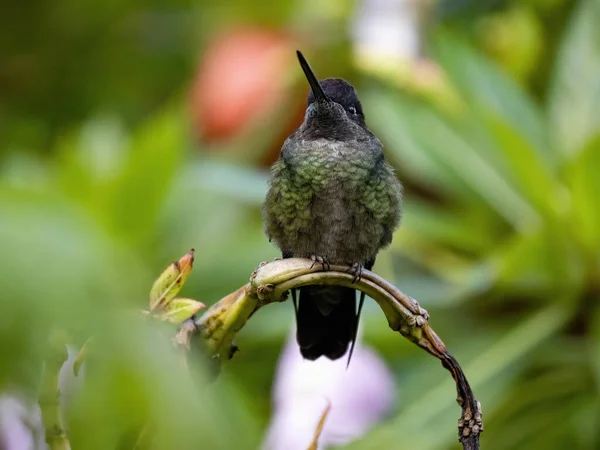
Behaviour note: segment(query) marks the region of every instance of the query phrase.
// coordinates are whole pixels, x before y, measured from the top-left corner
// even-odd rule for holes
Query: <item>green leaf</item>
[[[135,244],[142,243],[151,236],[162,205],[169,192],[169,187],[174,179],[186,147],[184,121],[181,116],[167,109],[147,123],[132,137],[128,154],[118,178],[107,187],[106,203],[103,207],[108,216],[109,222],[114,230]]]
[[[159,314],[159,318],[162,320],[166,320],[173,323],[180,323],[188,319],[195,314],[201,309],[205,307],[204,304],[195,300],[186,298],[175,298],[171,300]]]
[[[590,352],[591,360],[591,367],[592,373],[595,379],[596,386],[600,386],[600,308],[596,308],[591,319],[591,339],[592,351]]]
[[[434,35],[432,43],[433,54],[470,105],[477,110],[492,112],[507,122],[535,148],[543,150],[543,158],[553,166],[557,157],[550,143],[545,122],[540,109],[521,87],[520,87],[496,64],[471,48],[466,42],[447,32],[439,32]]]
[[[540,227],[510,238],[490,256],[490,260],[496,269],[498,276],[498,283],[506,289],[524,292],[536,292],[544,294],[569,291],[575,295],[582,287],[585,273],[581,254],[574,240],[564,231],[569,229],[562,223],[546,223]]]
[[[443,193],[456,196],[471,203],[475,202],[493,209],[516,227],[520,227],[538,219],[537,213],[507,181],[474,144],[473,136],[459,134],[457,129],[425,105],[405,102],[391,96],[372,90],[370,101],[379,105],[375,110],[374,130],[391,146],[392,157],[403,170],[410,172],[421,182],[427,185],[431,184]]]
[[[264,200],[267,190],[267,171],[259,172],[252,167],[236,165],[212,159],[204,159],[200,161],[193,161],[185,167],[184,171],[179,175],[174,189],[184,192],[188,195],[199,196],[201,192],[212,197],[217,194],[230,199],[239,200],[252,205],[261,205]]]
[[[76,356],[73,365],[73,372],[76,377],[78,375],[82,365],[89,352],[89,348],[91,344],[93,338],[90,338],[83,344]]]
[[[404,216],[399,234],[392,245],[400,251],[404,245],[410,245],[405,236],[405,232],[409,231],[418,235],[432,244],[443,245],[459,249],[464,252],[486,252],[496,242],[497,236],[488,215],[478,214],[464,208],[449,209],[423,201],[407,199],[404,202]]]
[[[542,155],[540,150],[533,147],[531,143],[515,128],[505,120],[495,115],[485,115],[484,118],[491,132],[495,143],[499,148],[499,154],[503,161],[505,169],[502,173],[536,210],[548,218],[558,216],[560,199],[565,195],[564,188],[557,181],[552,169]]]
[[[578,4],[571,18],[556,60],[557,62],[549,94],[550,125],[559,148],[567,156],[572,156],[593,136],[598,133],[600,125],[600,115],[597,108],[600,103],[600,28],[597,21],[600,16],[600,0],[581,0]]]
[[[149,309],[151,312],[158,308],[161,309],[167,307],[169,303],[177,294],[185,282],[192,270],[194,259],[194,249],[191,249],[187,254],[171,264],[165,269],[154,283],[151,290],[149,298]]]
[[[95,117],[88,121],[79,129],[74,130],[59,139],[55,150],[58,156],[57,164],[55,168],[58,184],[62,192],[72,199],[83,205],[88,210],[102,214],[107,212],[100,210],[105,203],[111,185],[122,171],[127,145],[126,137],[119,119],[112,118]]]
[[[572,200],[572,219],[573,227],[588,250],[597,256],[600,244],[600,134],[595,139],[591,140],[580,152],[569,168],[568,172],[570,181]]]
[[[456,174],[448,170],[428,151],[428,147],[439,144],[430,141],[435,138],[427,121],[431,114],[430,107],[392,91],[373,88],[364,91],[361,96],[370,112],[369,124],[377,136],[383,141],[385,146],[384,150],[388,159],[404,173],[408,174],[425,186],[471,202],[476,201],[477,197]]]
[[[517,228],[528,225],[539,218],[537,214],[516,189],[512,187],[502,175],[465,136],[460,135],[455,128],[435,115],[429,115],[423,129],[428,129],[427,133],[430,144],[424,149],[442,163],[446,170],[452,172],[469,187],[494,210]]]
[[[445,374],[447,378],[409,404],[405,405],[399,415],[395,417],[391,423],[378,427],[364,439],[363,444],[368,444],[368,448],[387,448],[391,442],[398,442],[410,435],[412,448],[441,448],[456,441],[456,429],[451,426],[460,414],[460,409],[455,401],[455,394],[449,374]],[[493,387],[499,376],[510,370],[511,365],[516,364],[563,326],[570,317],[569,311],[559,305],[551,305],[528,317],[479,354],[474,360],[462,366],[475,395],[487,386]],[[487,406],[484,399],[477,397],[482,402],[483,418],[485,424]],[[362,448],[353,443],[347,448],[352,449]]]

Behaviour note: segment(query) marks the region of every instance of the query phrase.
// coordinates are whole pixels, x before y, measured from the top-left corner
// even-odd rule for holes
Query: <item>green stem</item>
[[[50,341],[48,354],[45,360],[45,367],[38,402],[41,410],[42,418],[45,430],[45,436],[46,442],[50,450],[70,450],[70,445],[67,436],[63,419],[60,401],[59,376],[60,371],[64,363],[68,357],[65,341],[54,336]]]
[[[260,307],[259,300],[250,285],[243,286],[214,305],[196,321],[196,325],[204,342],[204,346],[212,357],[216,360],[218,365],[230,359],[235,351],[235,346],[233,340],[238,331],[242,328],[256,309]]]
[[[261,264],[251,276],[251,282],[216,303],[191,325],[181,329],[178,338],[187,344],[192,335],[198,334],[203,342],[203,346],[216,363],[217,368],[231,357],[236,349],[233,340],[236,334],[259,308],[264,305],[285,300],[287,291],[301,286],[314,285],[336,285],[352,287],[365,293],[377,302],[388,320],[389,327],[440,360],[442,364],[451,374],[456,384],[457,392],[457,401],[462,410],[458,428],[460,441],[464,450],[479,450],[479,436],[483,429],[481,406],[474,396],[470,386],[460,366],[428,323],[429,315],[415,300],[384,279],[367,270],[363,270],[361,278],[356,281],[345,266],[330,266],[326,272],[306,259],[291,258]]]

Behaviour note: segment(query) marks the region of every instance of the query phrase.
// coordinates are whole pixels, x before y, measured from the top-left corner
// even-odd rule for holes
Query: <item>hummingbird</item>
[[[285,140],[278,158],[271,167],[268,192],[262,209],[267,237],[279,247],[283,258],[310,258],[328,271],[331,264],[347,266],[356,281],[364,269],[371,270],[379,251],[391,243],[394,230],[400,225],[403,189],[392,168],[385,160],[381,142],[367,127],[362,107],[354,87],[342,78],[329,78],[319,81],[301,52],[297,51],[298,60],[310,87],[303,123]],[[322,356],[335,360],[347,353],[349,365],[356,339],[360,314],[365,299],[362,292],[357,310],[356,290],[350,287],[314,285],[301,287],[292,291],[295,310],[297,330],[296,336],[302,357],[312,361]]]

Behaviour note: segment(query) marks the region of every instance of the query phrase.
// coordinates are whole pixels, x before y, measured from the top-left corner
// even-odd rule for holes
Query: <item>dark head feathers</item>
[[[345,110],[351,114],[355,114],[363,116],[362,106],[359,100],[356,92],[353,86],[344,80],[339,78],[329,78],[318,81],[327,97],[332,101],[339,104],[344,107]],[[315,101],[314,93],[311,90],[308,95],[307,104],[309,105]]]

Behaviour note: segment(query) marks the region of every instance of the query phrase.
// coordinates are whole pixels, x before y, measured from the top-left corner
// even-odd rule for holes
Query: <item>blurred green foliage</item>
[[[197,263],[181,294],[210,304],[245,283],[258,262],[278,255],[263,235],[259,208],[265,192],[266,170],[250,164],[235,164],[201,148],[191,134],[184,95],[206,35],[228,24],[251,20],[264,24],[290,25],[299,5],[280,11],[253,7],[243,0],[221,7],[183,2],[77,3],[65,0],[52,4],[11,4],[2,18],[2,45],[9,55],[1,62],[0,153],[0,388],[17,386],[35,394],[49,329],[67,327],[77,344],[94,335],[94,354],[86,374],[86,387],[73,403],[67,416],[74,448],[131,448],[144,424],[150,423],[156,434],[155,448],[257,448],[270,413],[269,393],[278,353],[293,321],[292,305],[271,306],[254,317],[236,340],[241,349],[215,384],[207,388],[201,361],[191,374],[183,370],[163,336],[171,328],[134,321],[129,310],[143,307],[154,278],[166,264],[194,247]],[[382,254],[375,268],[430,310],[432,325],[464,368],[484,412],[483,449],[598,448],[600,353],[600,115],[596,112],[600,99],[600,2],[583,0],[576,3],[527,1],[530,17],[519,25],[545,45],[512,42],[521,58],[543,61],[532,78],[522,77],[528,61],[513,64],[485,46],[495,35],[482,40],[461,25],[467,21],[483,24],[524,5],[510,2],[474,15],[467,5],[430,26],[426,51],[441,67],[449,96],[427,96],[344,65],[338,70],[326,62],[327,44],[339,55],[337,43],[322,44],[319,74],[349,73],[357,85],[371,129],[384,141],[387,154],[407,187],[405,217],[389,251]],[[381,352],[395,372],[401,395],[395,415],[350,448],[455,448],[458,412],[452,382],[434,360],[391,333],[376,305],[368,304],[364,311],[365,339]],[[546,19],[564,14],[565,28],[550,28]]]

